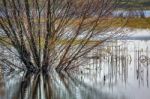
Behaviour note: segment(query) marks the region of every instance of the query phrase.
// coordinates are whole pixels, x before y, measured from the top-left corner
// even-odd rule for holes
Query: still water
[[[58,74],[57,72],[52,70],[48,75],[39,74],[37,75],[27,74],[20,71],[16,72],[6,73],[1,74],[0,79],[0,99],[150,99],[150,72],[149,74],[150,66],[150,51],[149,44],[150,46],[150,41],[130,40],[132,41],[121,41],[107,42],[104,46],[98,47],[91,51],[91,52],[84,56],[85,63],[78,68],[74,71],[67,73]]]
[[[139,16],[150,17],[150,10],[146,10],[138,11],[140,10],[134,11],[130,11],[118,10],[119,11],[115,11],[114,10],[113,15],[118,16],[124,16],[122,17],[129,16]]]

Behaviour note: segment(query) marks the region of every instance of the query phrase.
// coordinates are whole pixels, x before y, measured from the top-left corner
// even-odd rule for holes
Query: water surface
[[[149,99],[150,97],[150,93],[149,95],[150,89],[149,87],[150,83],[150,72],[149,74],[150,66],[150,53],[150,49],[149,47],[150,41],[136,41],[132,40],[125,41],[115,41],[106,43],[105,46],[98,47],[93,50],[88,54],[84,56],[85,63],[79,68],[75,71],[68,73],[63,73],[59,74],[55,71],[50,71],[50,73],[46,75],[41,74],[35,75],[25,73],[20,71],[14,72],[3,73],[0,78],[0,99]]]

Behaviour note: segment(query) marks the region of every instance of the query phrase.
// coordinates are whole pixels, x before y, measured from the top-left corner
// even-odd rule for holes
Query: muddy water
[[[16,72],[7,73],[1,74],[0,81],[0,99],[149,99],[150,97],[150,93],[149,95],[150,90],[149,85],[150,87],[150,72],[149,74],[150,68],[150,49],[149,47],[150,41],[115,41],[112,43],[106,43],[105,46],[96,48],[88,54],[83,57],[86,61],[78,70],[77,72],[64,73],[60,74],[54,71],[50,71],[48,75],[39,74],[37,75],[27,74],[20,71]]]

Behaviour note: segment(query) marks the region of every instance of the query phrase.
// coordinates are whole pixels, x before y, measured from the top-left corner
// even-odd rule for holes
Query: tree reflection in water
[[[141,99],[142,96],[145,99],[149,99],[149,90],[150,92],[149,86],[150,82],[149,81],[150,77],[149,70],[150,62],[149,53],[150,51],[148,46],[137,46],[133,44],[128,43],[122,46],[118,46],[115,42],[115,44],[111,46],[111,49],[107,48],[103,53],[100,49],[95,49],[96,52],[93,51],[84,57],[86,62],[84,65],[85,67],[80,68],[76,71],[67,73],[62,72],[61,74],[56,72],[54,69],[47,74],[44,73],[32,74],[20,72],[9,73],[4,75],[4,81],[0,83],[1,86],[5,86],[0,88],[0,99],[57,99]],[[142,45],[146,43],[142,42]],[[101,51],[102,52],[98,52],[98,50]],[[149,43],[146,44],[149,45]]]
[[[102,89],[97,90],[96,88],[89,86],[80,80],[69,75],[65,73],[59,74],[54,71],[51,74],[47,75],[40,73],[36,75],[21,73],[14,73],[12,78],[7,79],[5,87],[6,95],[5,94],[6,99],[100,99],[98,98],[105,99],[117,99],[116,96],[113,96],[110,94],[105,93],[101,91]]]

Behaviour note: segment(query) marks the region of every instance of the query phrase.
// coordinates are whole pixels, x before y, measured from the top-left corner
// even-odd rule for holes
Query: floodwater
[[[150,51],[149,44],[150,46],[150,41],[131,40],[127,41],[128,40],[122,41],[117,41],[109,42],[100,47],[99,46],[83,57],[87,61],[83,65],[74,72],[58,74],[56,71],[52,71],[47,75],[39,74],[37,75],[27,74],[20,71],[14,72],[5,73],[1,74],[0,79],[0,99],[150,99],[150,72],[149,74],[150,68]]]

